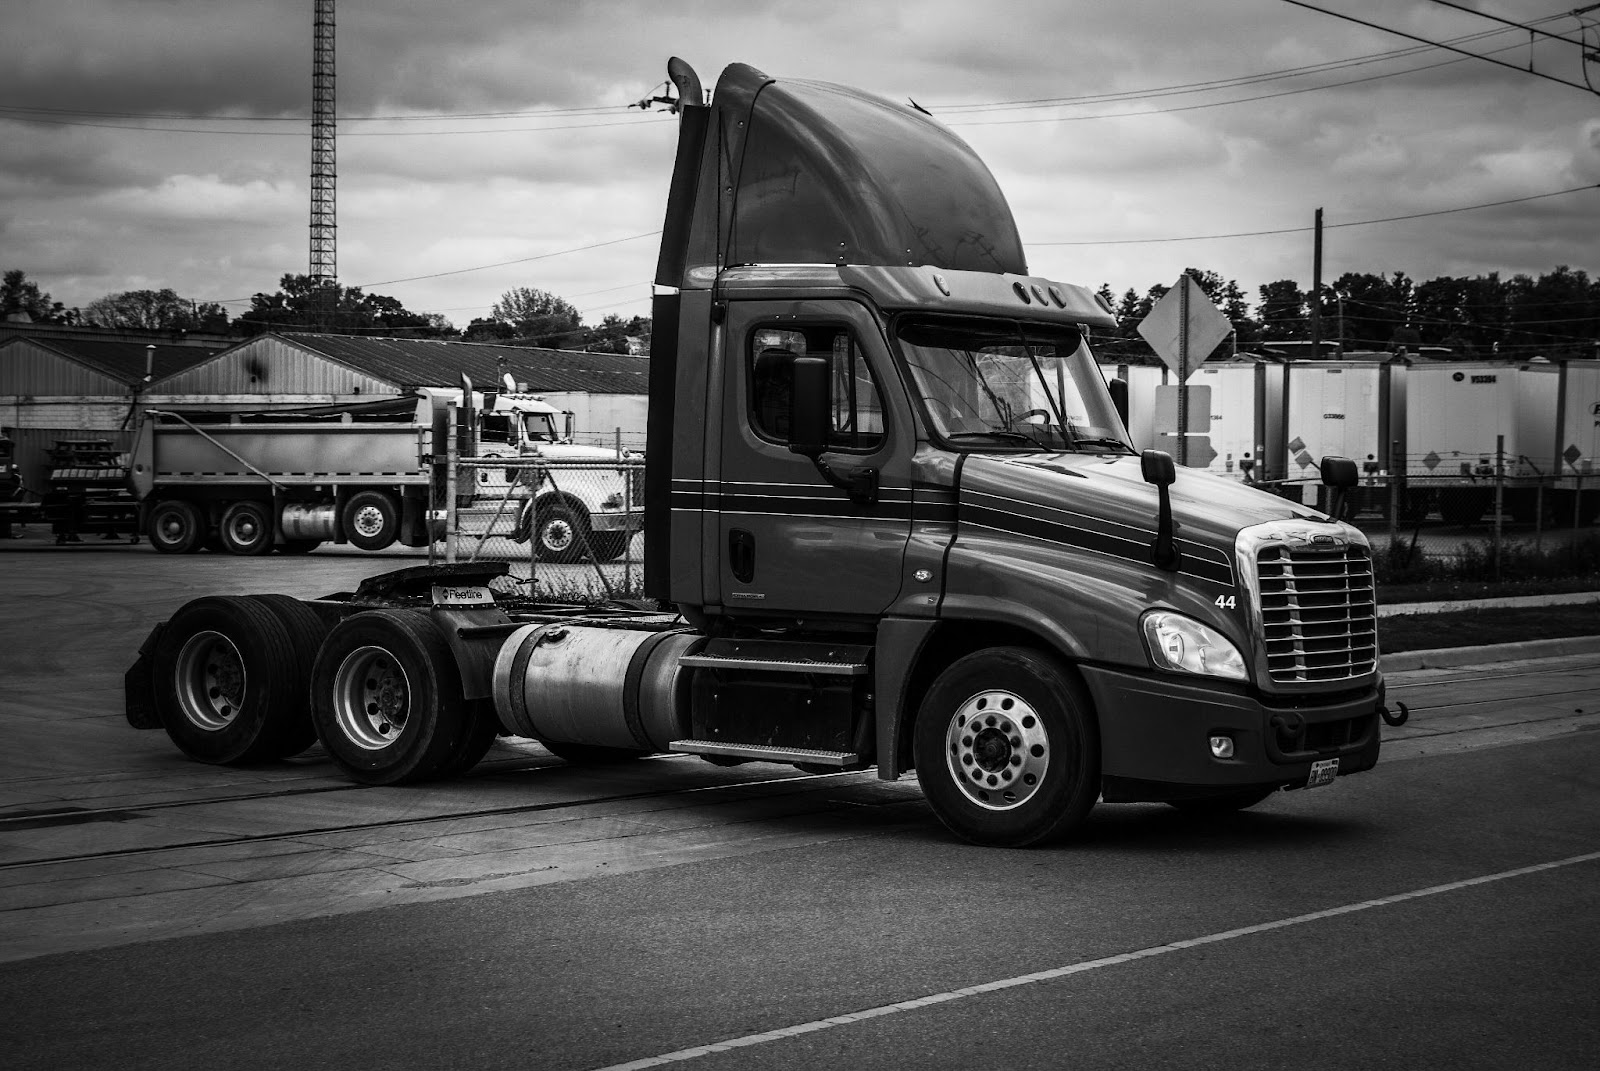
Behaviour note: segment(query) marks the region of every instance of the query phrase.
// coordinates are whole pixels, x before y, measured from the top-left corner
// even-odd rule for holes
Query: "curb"
[[[1380,670],[1385,673],[1437,668],[1448,668],[1569,655],[1600,654],[1600,636],[1582,636],[1556,639],[1527,641],[1503,644],[1402,652],[1380,656]]]
[[[1379,605],[1378,614],[1380,618],[1392,616],[1455,612],[1470,610],[1551,606],[1558,605],[1579,605],[1600,601],[1600,591],[1527,596],[1520,596],[1384,605]]]

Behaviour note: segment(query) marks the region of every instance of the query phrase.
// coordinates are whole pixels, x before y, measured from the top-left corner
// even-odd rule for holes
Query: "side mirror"
[[[1356,486],[1358,482],[1358,470],[1355,462],[1347,458],[1330,455],[1322,457],[1319,468],[1322,484],[1336,488],[1347,488]]]
[[[1152,449],[1143,451],[1141,455],[1141,472],[1144,480],[1159,487],[1167,487],[1175,482],[1175,464],[1171,455],[1166,452]]]
[[[1141,471],[1144,480],[1158,487],[1158,525],[1156,539],[1152,547],[1154,563],[1163,570],[1176,571],[1181,563],[1181,556],[1176,546],[1174,537],[1175,525],[1172,518],[1169,488],[1175,481],[1176,473],[1174,461],[1169,453],[1157,450],[1144,450],[1141,455]]]
[[[1126,380],[1119,378],[1112,378],[1107,384],[1109,393],[1114,407],[1125,430],[1129,425],[1129,386]]]
[[[790,425],[789,450],[815,459],[827,450],[831,424],[830,371],[828,359],[820,357],[799,356],[791,362]]]

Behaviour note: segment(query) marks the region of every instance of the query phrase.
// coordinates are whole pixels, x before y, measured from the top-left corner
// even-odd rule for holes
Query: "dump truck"
[[[1177,471],[1169,454],[1134,451],[1088,341],[1115,320],[1089,288],[1030,274],[1010,208],[992,175],[966,143],[928,114],[849,88],[728,66],[708,101],[692,68],[671,61],[679,137],[657,267],[645,480],[645,602],[564,606],[499,591],[503,562],[398,569],[318,600],[267,595],[194,599],[150,632],[126,678],[128,721],[165,731],[188,755],[218,764],[275,759],[317,741],[355,782],[393,784],[457,775],[479,761],[499,733],[531,738],[572,763],[603,763],[674,751],[719,764],[782,763],[813,771],[875,770],[886,781],[914,772],[932,809],[953,833],[977,844],[1021,847],[1078,829],[1097,802],[1157,801],[1209,813],[1249,807],[1281,789],[1319,788],[1377,763],[1384,706],[1370,548],[1360,532],[1315,510],[1211,474]],[[1323,478],[1340,490],[1355,483],[1354,463],[1330,457]]]
[[[435,513],[443,507],[442,467],[448,451],[447,413],[457,406],[459,455],[507,459],[506,469],[482,465],[462,497],[515,497],[526,537],[535,539],[546,562],[579,561],[587,552],[607,561],[619,555],[642,522],[642,487],[631,488],[632,466],[598,470],[590,480],[556,488],[542,461],[602,462],[617,457],[614,451],[570,443],[556,424],[561,412],[537,396],[509,391],[475,391],[469,382],[463,389],[420,388],[413,394],[367,402],[248,413],[210,414],[151,409],[144,414],[134,441],[129,477],[140,504],[141,529],[160,552],[189,553],[206,546],[240,555],[308,553],[328,540],[375,552],[396,544],[425,547],[440,533]]]

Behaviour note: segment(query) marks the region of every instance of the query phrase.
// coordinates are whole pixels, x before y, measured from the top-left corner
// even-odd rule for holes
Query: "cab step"
[[[732,743],[718,741],[685,739],[670,742],[668,746],[670,751],[694,754],[724,756],[749,760],[785,763],[803,763],[842,768],[860,763],[860,758],[856,753],[775,746]]]
[[[710,654],[696,654],[681,656],[679,664],[685,667],[762,672],[850,676],[860,676],[867,674],[868,666],[863,662],[842,662],[800,659],[789,659],[725,656]]]

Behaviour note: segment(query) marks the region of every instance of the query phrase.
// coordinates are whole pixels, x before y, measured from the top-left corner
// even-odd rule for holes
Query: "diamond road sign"
[[[1212,303],[1192,277],[1184,273],[1173,288],[1167,292],[1137,328],[1138,332],[1182,383],[1232,331],[1232,325]]]
[[[1569,465],[1575,466],[1577,462],[1582,456],[1582,451],[1574,444],[1569,444],[1568,448],[1564,451],[1562,455]]]
[[[1440,464],[1441,459],[1437,453],[1430,451],[1422,460],[1423,464],[1430,472]]]

